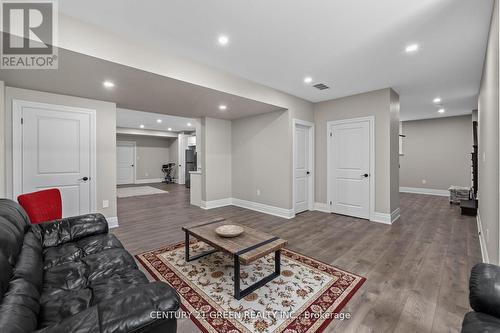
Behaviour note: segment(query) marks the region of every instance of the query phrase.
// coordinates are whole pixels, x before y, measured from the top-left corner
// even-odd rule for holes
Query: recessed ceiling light
[[[187,123],[187,126],[190,127],[193,125],[191,123]]]
[[[217,40],[218,40],[219,45],[224,46],[226,46],[229,42],[229,37],[226,35],[219,35]]]
[[[442,100],[440,100],[442,99],[438,97],[434,99],[433,102],[434,103],[436,104],[441,103]]]
[[[408,53],[413,53],[419,50],[419,44],[414,43],[416,44],[411,44],[406,47],[405,51]]]
[[[227,108],[227,106],[225,105],[219,105],[219,109],[222,110],[226,110]]]
[[[157,123],[162,123],[162,119],[157,119]]]
[[[106,88],[112,88],[116,85],[111,81],[107,80],[103,82],[103,86]]]
[[[171,131],[172,131],[172,127],[171,129],[170,127],[166,130]]]
[[[443,113],[445,113],[445,109],[443,108],[439,109],[438,112],[442,114]]]
[[[308,77],[310,76],[304,78],[304,83],[308,84],[312,83],[313,80],[312,77]]]
[[[142,123],[140,126],[141,130],[142,129],[145,127]]]

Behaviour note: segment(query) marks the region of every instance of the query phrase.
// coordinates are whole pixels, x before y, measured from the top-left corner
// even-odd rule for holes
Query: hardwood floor
[[[468,278],[471,267],[482,260],[475,218],[460,215],[459,206],[450,205],[445,197],[401,193],[401,217],[394,225],[390,226],[349,217],[312,211],[299,214],[296,218],[288,220],[232,206],[206,210],[189,205],[189,191],[182,186],[174,184],[152,184],[171,193],[118,199],[119,228],[111,229],[129,251],[135,254],[165,245],[183,241],[181,226],[187,223],[214,217],[230,218],[236,222],[274,234],[288,240],[291,249],[368,278],[365,283],[342,311],[351,313],[352,319],[332,322],[324,332],[459,332],[463,315],[469,310],[468,299]],[[190,320],[180,320],[178,329],[180,333],[199,331]]]

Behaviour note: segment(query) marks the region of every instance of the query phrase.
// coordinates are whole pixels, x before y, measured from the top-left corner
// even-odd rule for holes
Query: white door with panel
[[[370,121],[358,121],[331,125],[330,130],[330,145],[329,160],[330,184],[331,204],[332,212],[356,217],[369,219],[370,215],[370,148],[371,144],[370,125]]]
[[[14,125],[14,168],[20,168],[20,171],[15,170],[14,189],[14,195],[52,188],[58,188],[62,194],[63,216],[71,216],[91,213],[93,196],[91,187],[93,183],[93,169],[91,165],[93,153],[93,115],[92,110],[83,110],[62,106],[15,101],[13,105],[14,115],[13,120],[23,125]]]
[[[135,142],[123,142],[117,141],[117,184],[133,184],[135,181]]]
[[[294,209],[296,214],[310,209],[310,203],[312,195],[311,190],[311,173],[312,171],[311,162],[310,140],[312,139],[310,133],[312,127],[296,124],[294,127]]]

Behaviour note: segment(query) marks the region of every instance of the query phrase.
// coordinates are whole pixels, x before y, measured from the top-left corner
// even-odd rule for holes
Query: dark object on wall
[[[42,328],[44,333],[83,332],[176,332],[176,320],[172,313],[180,307],[179,297],[173,288],[162,282],[150,283],[144,274],[138,269],[133,257],[125,250],[119,240],[113,235],[108,233],[108,223],[102,214],[90,214],[32,225],[27,215],[21,206],[15,202],[7,199],[0,199],[0,332],[31,332]],[[167,315],[172,314],[172,318],[160,319],[149,316],[157,311],[164,311]]]
[[[163,165],[162,166],[162,171],[164,174],[164,179],[163,183],[173,183],[172,173],[174,169],[175,165],[175,163],[168,163]]]
[[[194,146],[190,146],[185,152],[185,184],[186,188],[190,188],[190,171],[196,171],[197,169],[197,155]]]
[[[470,200],[462,200],[460,204],[461,208],[461,215],[477,216],[478,201],[477,199],[478,187],[478,134],[477,130],[478,126],[478,122],[473,120],[473,152],[471,153],[471,157],[472,181],[472,189],[471,196]]]
[[[467,313],[463,320],[461,333],[500,332],[500,291],[498,287],[500,284],[500,267],[495,265],[481,263],[476,265],[472,268],[469,283],[469,299],[470,305],[474,311]]]

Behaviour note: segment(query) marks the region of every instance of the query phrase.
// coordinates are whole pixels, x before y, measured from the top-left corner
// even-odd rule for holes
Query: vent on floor
[[[328,88],[330,87],[322,83],[317,84],[313,85],[316,88],[320,90],[330,89]]]

